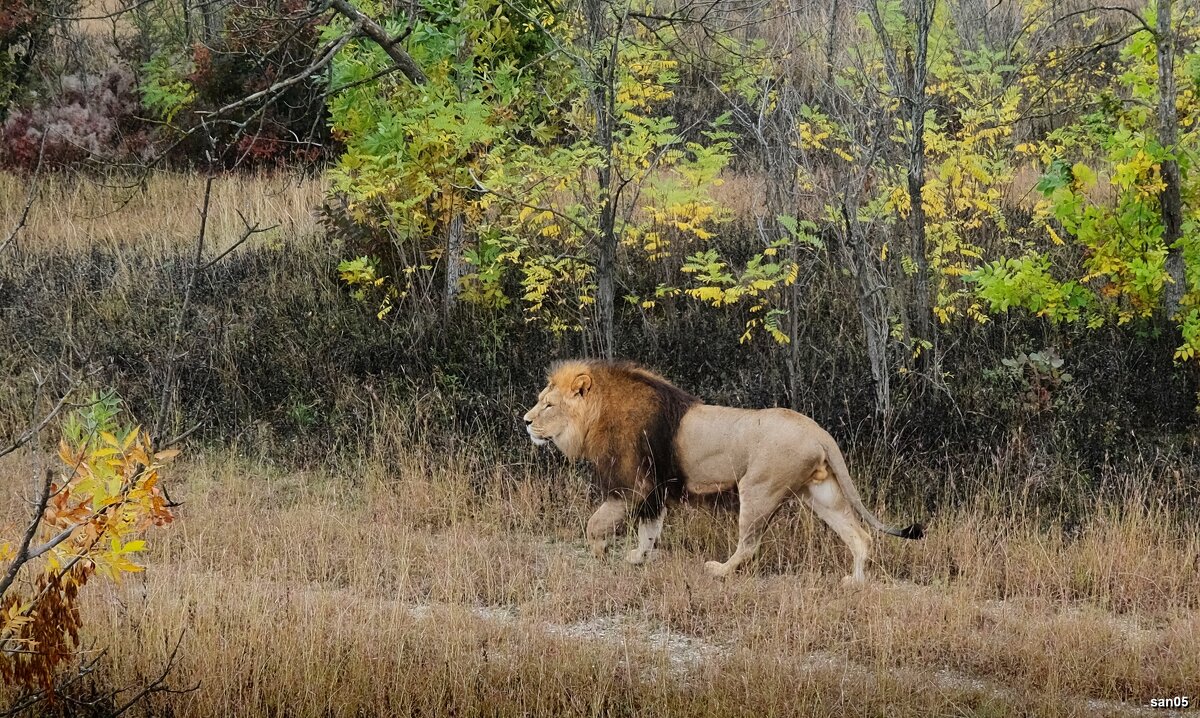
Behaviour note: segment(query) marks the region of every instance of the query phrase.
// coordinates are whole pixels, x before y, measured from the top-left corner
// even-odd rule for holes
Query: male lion
[[[787,498],[798,495],[846,542],[853,556],[853,571],[844,581],[863,582],[871,538],[860,522],[859,515],[879,531],[907,539],[921,539],[924,530],[918,523],[902,529],[887,526],[863,506],[835,440],[810,418],[787,409],[748,410],[704,404],[658,375],[631,363],[573,359],[553,365],[537,403],[524,417],[529,437],[538,446],[553,442],[569,459],[585,458],[595,466],[606,499],[587,523],[586,536],[594,555],[603,559],[609,541],[627,516],[635,512],[638,520],[638,545],[625,558],[634,565],[646,561],[662,530],[666,502],[684,493],[705,494],[737,488],[740,500],[739,541],[735,552],[726,562],[708,561],[704,569],[713,576],[725,577],[754,556],[772,516]]]

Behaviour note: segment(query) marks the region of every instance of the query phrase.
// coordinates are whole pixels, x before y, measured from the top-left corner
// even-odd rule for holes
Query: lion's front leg
[[[662,531],[666,511],[664,507],[660,507],[656,517],[644,516],[639,516],[638,525],[638,546],[627,553],[626,560],[632,564],[642,564],[652,555]]]
[[[593,514],[587,523],[586,534],[589,547],[596,558],[601,559],[605,557],[610,539],[615,535],[630,512],[630,501],[615,495],[609,497]]]

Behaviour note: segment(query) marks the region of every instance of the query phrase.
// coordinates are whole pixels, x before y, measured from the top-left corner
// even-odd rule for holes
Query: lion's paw
[[[727,564],[713,560],[705,563],[704,569],[707,574],[715,578],[723,579],[729,574],[729,570],[726,565]]]
[[[602,561],[606,558],[608,543],[606,540],[593,540],[588,542],[590,551],[595,558]]]
[[[841,580],[841,587],[848,589],[861,589],[867,585],[867,580],[865,576],[860,576],[846,575]]]

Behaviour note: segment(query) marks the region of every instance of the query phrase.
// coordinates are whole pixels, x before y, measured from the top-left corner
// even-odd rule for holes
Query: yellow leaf
[[[59,457],[66,465],[73,465],[78,462],[70,447],[66,443],[65,441],[60,441],[59,450]]]

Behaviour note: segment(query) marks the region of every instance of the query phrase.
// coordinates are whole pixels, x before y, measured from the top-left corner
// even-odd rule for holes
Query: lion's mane
[[[675,438],[683,415],[700,400],[658,375],[632,363],[595,360],[572,360],[555,364],[549,371],[549,382],[566,389],[579,374],[590,374],[593,383],[582,408],[572,418],[584,438],[582,456],[593,463],[597,471],[600,488],[606,493],[633,490],[645,497],[638,513],[645,516],[657,516],[668,499],[676,499],[683,493],[685,482],[676,453]]]

